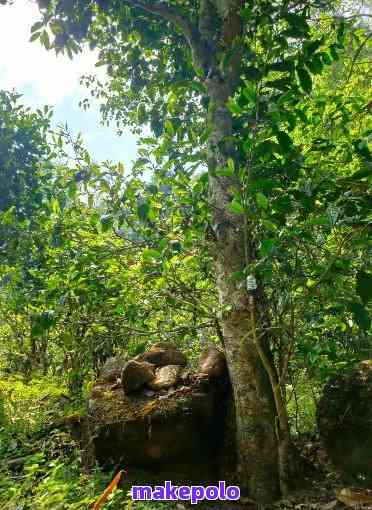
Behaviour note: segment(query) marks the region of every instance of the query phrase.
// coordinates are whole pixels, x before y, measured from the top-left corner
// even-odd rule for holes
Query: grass
[[[8,510],[87,510],[97,500],[115,475],[113,472],[103,473],[97,468],[88,475],[84,473],[79,450],[79,446],[67,432],[58,428],[51,428],[50,424],[78,410],[81,402],[68,400],[67,389],[62,381],[43,376],[38,376],[27,383],[20,377],[0,378],[0,509]],[[169,510],[175,506],[171,504],[159,502],[132,502],[128,493],[119,487],[109,498],[102,509],[107,510]]]

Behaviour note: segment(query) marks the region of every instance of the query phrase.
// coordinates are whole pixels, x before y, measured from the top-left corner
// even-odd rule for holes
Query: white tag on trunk
[[[252,291],[257,289],[257,282],[255,276],[251,274],[252,275],[248,275],[246,279],[246,287],[248,291]]]

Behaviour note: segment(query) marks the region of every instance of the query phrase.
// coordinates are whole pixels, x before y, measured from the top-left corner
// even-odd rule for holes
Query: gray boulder
[[[121,382],[125,393],[128,394],[137,391],[153,380],[155,376],[154,366],[146,361],[141,361],[131,360],[127,362],[122,371],[121,378]]]
[[[204,375],[211,379],[221,378],[227,374],[227,367],[225,355],[214,346],[210,344],[203,350],[200,357],[199,364],[197,372],[200,375]]]
[[[153,344],[149,350],[137,356],[134,360],[141,361],[145,361],[150,363],[158,367],[162,367],[168,365],[177,365],[186,366],[187,362],[186,356],[172,344],[168,344],[164,342],[158,342],[160,343]]]
[[[120,380],[122,371],[127,361],[127,353],[121,355],[113,357],[108,358],[102,367],[100,371],[99,377],[98,381],[102,384],[109,383],[116,383],[119,378]]]

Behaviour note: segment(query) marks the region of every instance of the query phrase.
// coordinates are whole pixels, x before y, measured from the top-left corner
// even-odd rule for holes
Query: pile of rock
[[[132,469],[148,470],[150,479],[156,471],[160,478],[189,482],[193,479],[207,479],[217,477],[216,468],[223,466],[227,448],[226,423],[231,397],[224,354],[211,345],[203,351],[198,368],[194,372],[187,368],[187,357],[173,345],[161,342],[153,345],[149,350],[129,360],[125,357],[111,358],[102,369],[100,376],[90,395],[87,419],[90,435],[89,446],[95,450],[90,457],[107,466],[120,465]]]
[[[185,368],[187,364],[187,359],[185,355],[174,346],[163,342],[159,342],[151,346],[149,350],[126,362],[123,366],[120,376],[120,380],[124,391],[127,395],[145,388],[155,391],[173,389],[178,385],[187,385],[192,378],[192,374]],[[221,378],[226,375],[226,362],[224,354],[212,345],[209,345],[202,353],[197,371],[194,375],[194,378],[204,378],[214,379]]]
[[[187,364],[186,356],[175,347],[171,345],[160,342],[155,344],[147,351],[128,361],[124,366],[121,375],[121,382],[125,393],[128,394],[135,392],[145,387],[151,390],[166,390],[177,385],[187,379],[188,374],[185,368]]]

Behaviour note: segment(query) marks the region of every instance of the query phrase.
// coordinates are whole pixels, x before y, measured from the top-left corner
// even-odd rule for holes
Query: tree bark
[[[236,441],[238,453],[238,470],[241,487],[259,502],[270,502],[279,496],[278,454],[279,450],[276,404],[268,372],[259,353],[265,352],[265,359],[272,363],[262,322],[265,312],[260,289],[248,293],[241,281],[232,279],[232,273],[244,271],[254,250],[250,250],[245,216],[233,214],[228,208],[232,198],[231,187],[240,185],[231,177],[219,177],[215,170],[226,167],[228,158],[234,159],[234,153],[228,138],[232,135],[232,118],[227,106],[228,99],[233,95],[239,82],[243,48],[241,44],[235,44],[243,34],[243,23],[239,12],[244,6],[244,0],[200,0],[198,25],[193,23],[174,7],[162,2],[155,2],[148,0],[126,0],[131,5],[163,18],[179,29],[190,46],[196,74],[203,77],[210,101],[208,124],[210,130],[208,167],[211,199],[213,210],[213,228],[215,235],[214,255],[217,284],[222,312],[221,323],[229,372],[233,388],[236,417]],[[228,66],[222,66],[223,54],[230,53]]]
[[[276,427],[276,415],[274,398],[267,372],[262,363],[256,342],[260,344],[270,360],[269,348],[264,343],[264,336],[260,317],[264,315],[262,308],[264,304],[259,289],[253,293],[248,293],[241,280],[232,278],[233,273],[243,272],[252,253],[244,216],[232,213],[228,208],[232,198],[231,187],[238,184],[230,177],[218,177],[216,170],[227,166],[227,159],[234,156],[228,137],[232,134],[232,119],[226,103],[231,93],[231,85],[219,73],[205,80],[210,99],[210,108],[209,127],[211,131],[209,147],[209,177],[211,200],[214,208],[213,221],[213,228],[215,235],[214,255],[217,285],[222,313],[222,329],[229,372],[233,389],[236,414],[236,440],[238,452],[238,471],[241,487],[258,501],[263,502],[271,501],[279,496],[278,457],[278,445]],[[257,307],[258,313],[252,309]]]

